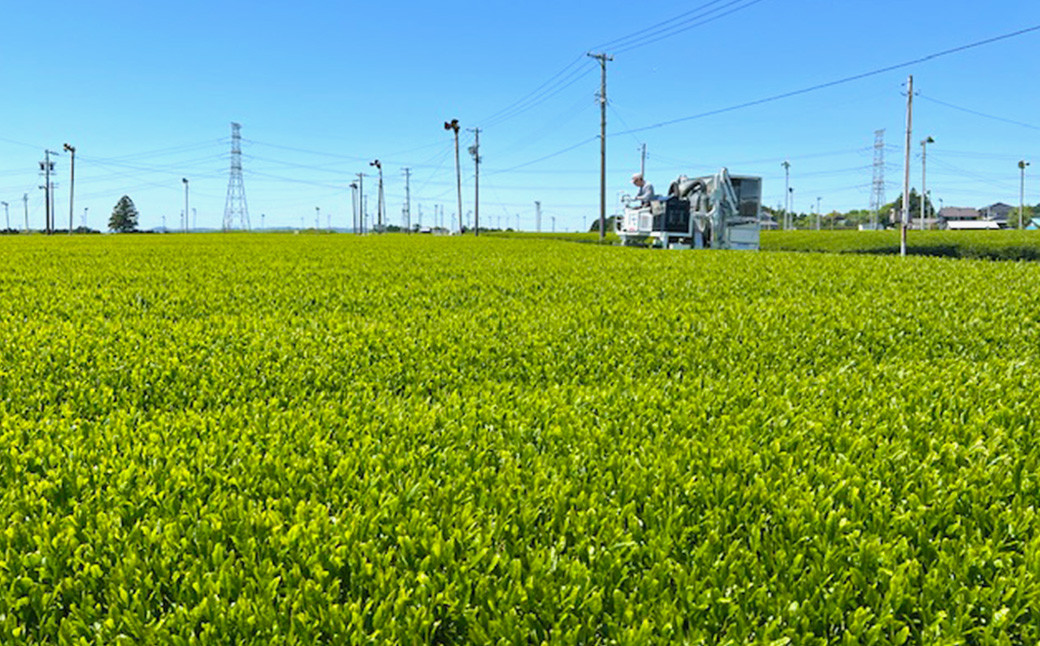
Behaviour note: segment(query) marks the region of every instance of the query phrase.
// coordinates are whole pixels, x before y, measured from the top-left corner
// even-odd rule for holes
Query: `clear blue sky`
[[[404,198],[403,167],[411,167],[412,216],[430,224],[435,203],[455,212],[453,146],[442,122],[457,117],[464,128],[482,127],[481,216],[484,224],[534,227],[534,200],[543,202],[544,228],[583,229],[599,210],[598,65],[584,53],[601,49],[616,56],[608,67],[608,200],[611,210],[639,164],[639,145],[648,146],[647,175],[661,193],[678,174],[708,174],[725,165],[734,173],[762,175],[767,205],[783,202],[783,159],[790,159],[796,210],[809,212],[819,196],[823,212],[869,206],[875,129],[886,128],[887,199],[901,191],[905,126],[904,83],[909,72],[916,78],[912,185],[920,187],[920,140],[929,134],[928,189],[947,206],[980,206],[997,201],[1018,204],[1018,159],[1033,160],[1026,179],[1026,202],[1040,203],[1040,30],[814,92],[632,133],[624,132],[734,106],[883,68],[1040,24],[1040,1],[996,0],[985,4],[963,0],[759,0],[675,1],[389,3],[228,1],[162,3],[119,1],[63,1],[5,6],[0,52],[0,200],[10,202],[12,225],[22,226],[22,195],[28,192],[30,225],[43,226],[43,198],[37,168],[45,147],[60,151],[65,141],[77,146],[75,219],[102,229],[121,194],[133,197],[145,226],[176,225],[183,207],[182,177],[189,178],[198,227],[219,227],[227,193],[231,120],[242,124],[244,179],[252,225],[312,226],[316,207],[338,227],[351,222],[349,182],[375,158],[383,159],[388,218],[398,223]],[[463,211],[473,209],[472,133],[463,132]],[[68,218],[68,157],[56,160],[58,224]],[[375,178],[364,179],[370,212],[375,212]],[[516,104],[548,82],[532,101]],[[670,24],[684,29],[668,37]],[[633,34],[643,39],[612,42]]]

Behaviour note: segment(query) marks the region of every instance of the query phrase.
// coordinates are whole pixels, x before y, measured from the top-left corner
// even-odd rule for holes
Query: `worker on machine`
[[[645,181],[642,173],[636,173],[632,175],[632,183],[639,189],[637,194],[633,198],[634,201],[639,201],[641,206],[648,206],[650,202],[654,197],[654,192],[653,185],[646,182]]]

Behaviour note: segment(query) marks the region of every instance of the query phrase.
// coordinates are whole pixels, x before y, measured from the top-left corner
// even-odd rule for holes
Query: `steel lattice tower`
[[[872,215],[872,224],[876,226],[878,221],[878,211],[885,204],[884,155],[884,129],[875,130],[874,156],[872,190],[870,204],[870,208]]]
[[[232,143],[230,173],[223,223],[223,229],[226,231],[234,228],[237,219],[242,230],[250,230],[250,225],[242,172],[240,124],[232,121]]]

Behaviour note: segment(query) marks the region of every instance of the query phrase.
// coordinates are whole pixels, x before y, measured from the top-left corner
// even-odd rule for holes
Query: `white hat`
[[[643,174],[641,173],[635,173],[634,175],[633,173],[631,180],[634,181],[643,179]]]

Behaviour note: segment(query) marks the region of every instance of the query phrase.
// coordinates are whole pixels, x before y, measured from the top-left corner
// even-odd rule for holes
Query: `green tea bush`
[[[1036,643],[1040,636],[1040,470],[1034,411],[1040,386],[1040,268],[1029,264],[818,254],[671,252],[492,238],[297,236],[276,234],[3,239],[0,270],[0,644],[487,644],[767,644]]]
[[[936,230],[932,231],[908,231],[907,254],[953,258],[1040,261],[1040,232],[1019,230],[963,231]],[[761,235],[762,249],[776,251],[804,251],[896,255],[900,254],[900,234],[899,230],[876,231],[823,230],[819,231],[763,231]]]

